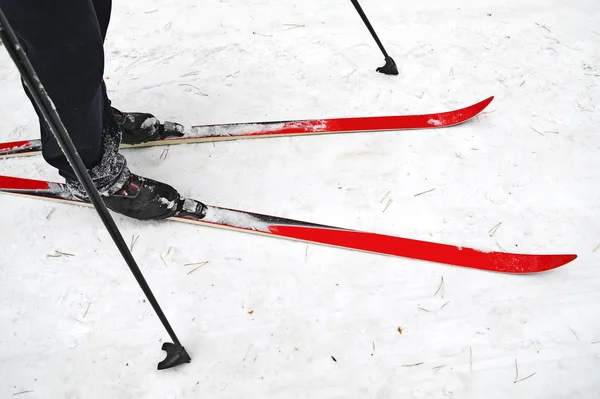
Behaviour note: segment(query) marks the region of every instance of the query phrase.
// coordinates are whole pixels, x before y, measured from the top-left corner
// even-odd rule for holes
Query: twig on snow
[[[571,331],[578,341],[580,340],[578,336],[575,332],[571,327],[568,327],[570,331]]]
[[[193,72],[189,72],[183,75],[181,75],[181,77],[185,77],[199,74],[202,71],[191,71]]]
[[[132,252],[135,244],[137,241],[139,237],[139,235],[135,236],[137,235],[132,235],[132,238],[130,247],[130,251]]]
[[[186,274],[188,275],[194,272],[200,268],[210,262],[208,261],[203,262],[197,263],[200,265],[198,266]]]
[[[500,222],[496,225],[491,229],[490,229],[488,233],[492,238],[494,234],[495,234],[502,223],[503,222]]]
[[[435,188],[428,190],[417,194],[413,196],[415,197],[431,192],[437,189]]]
[[[264,34],[256,32],[251,32],[255,35],[258,35],[268,37],[272,37],[273,35]]]
[[[355,69],[347,75],[343,76],[342,78],[348,79],[355,71],[356,73],[356,69]]]
[[[50,217],[56,209],[54,206],[52,209],[46,217],[46,220],[49,220]]]
[[[433,296],[436,296],[443,287],[444,285],[444,279],[442,275],[440,284],[438,288],[434,294]],[[442,298],[443,300],[443,295],[444,293],[442,289],[442,291]]]
[[[179,84],[179,86],[188,86],[192,87],[196,89],[200,95],[204,96],[208,96],[209,95],[203,92],[197,87],[193,85],[185,83],[181,83],[183,84]]]
[[[27,391],[23,391],[16,393],[15,393],[11,396],[15,396],[28,393],[33,392],[35,391],[32,390],[25,390]]]
[[[536,25],[541,28],[546,29],[550,34],[551,32],[547,27],[536,22],[535,23]]]
[[[67,257],[72,257],[76,255],[68,253],[67,253],[56,250],[55,249],[54,254],[48,254],[47,257],[60,257],[64,256]]]
[[[204,261],[200,262],[190,263],[184,264],[185,267],[190,266],[194,266],[198,265],[203,266],[209,262],[207,261]]]
[[[497,241],[496,243],[498,247],[499,247],[502,252],[507,252]]]
[[[393,201],[393,199],[389,199],[383,211],[381,212],[384,213],[386,211]]]
[[[532,373],[532,374],[524,378],[520,379],[518,379],[519,375],[518,364],[517,365],[517,360],[515,357],[515,364],[516,374],[515,378],[514,383],[517,383],[525,380],[531,377],[537,373]]]
[[[576,102],[578,106],[582,111],[587,112],[593,112],[592,110],[584,108],[576,99]]]
[[[284,30],[286,31],[290,31],[288,30],[295,29],[304,27],[307,25],[293,24],[282,24],[285,26],[289,26],[290,27]]]
[[[253,344],[249,344],[251,345],[248,348],[245,356],[242,360],[243,363],[247,358],[253,346]]]
[[[388,196],[391,192],[392,191],[388,191],[385,196],[381,199],[380,203],[384,203],[383,202]]]
[[[541,132],[530,126],[528,126],[528,127],[537,133],[543,136],[545,135]]]
[[[160,257],[166,267],[168,267],[167,262],[166,264],[165,258],[169,255],[171,248],[170,246],[167,252],[164,256],[159,254]]]

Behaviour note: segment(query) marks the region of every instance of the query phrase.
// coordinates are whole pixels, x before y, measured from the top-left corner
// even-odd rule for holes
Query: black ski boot
[[[111,106],[112,112],[122,131],[121,143],[131,145],[163,139],[169,137],[182,137],[184,134],[184,129],[182,125],[172,122],[165,121],[162,125],[159,120],[151,114],[134,112],[133,113],[123,112]]]
[[[103,198],[107,207],[115,212],[140,220],[155,220],[162,219],[177,215],[183,209],[184,201],[175,189],[169,185],[131,173],[128,179],[120,190],[113,194]]]

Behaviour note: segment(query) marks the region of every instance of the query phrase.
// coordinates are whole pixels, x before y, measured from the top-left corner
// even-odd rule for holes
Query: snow
[[[175,201],[170,201],[167,199],[163,197],[161,197],[160,200],[161,203],[165,205],[167,205],[167,209],[173,209],[176,205]]]
[[[284,128],[291,129],[300,129],[307,132],[317,132],[327,130],[327,123],[323,120],[312,120],[310,121],[303,121],[280,123],[270,123],[266,124],[260,123],[245,123],[232,125],[204,126],[195,126],[190,129],[189,137],[208,136],[212,137],[219,136],[228,136],[249,135],[257,133],[263,133],[283,130]]]
[[[209,204],[331,225],[478,248],[533,253],[577,253],[578,260],[553,272],[527,276],[495,274],[170,222],[140,222],[115,215],[122,233],[177,334],[193,358],[192,363],[167,371],[156,371],[166,333],[92,209],[0,195],[0,397],[39,398],[232,398],[590,398],[599,396],[600,340],[600,221],[600,114],[597,110],[600,93],[600,3],[595,0],[506,0],[405,2],[365,0],[360,2],[401,73],[396,78],[373,72],[385,61],[348,0],[290,2],[249,0],[245,2],[175,0],[116,1],[106,47],[106,80],[114,107],[148,113],[189,126],[216,123],[430,113],[460,108],[493,95],[497,96],[485,113],[466,124],[446,129],[255,140],[124,150],[132,171],[176,186],[181,193]],[[7,54],[0,50],[0,141],[37,138],[38,123]],[[0,160],[0,174],[59,180],[57,173],[39,157]],[[210,262],[190,274],[190,263]],[[53,256],[57,250],[75,256]]]
[[[249,214],[235,211],[236,210],[223,209],[210,206],[207,208],[206,215],[203,219],[208,222],[222,224],[229,226],[236,227],[265,232],[269,232],[268,224]]]
[[[284,123],[276,123],[272,124],[263,124],[259,125],[247,124],[238,124],[231,126],[192,127],[192,136],[233,136],[251,133],[259,133],[280,130],[284,127]]]
[[[146,129],[150,127],[155,126],[157,122],[157,119],[153,117],[149,118],[146,118],[143,123],[142,123],[140,128],[142,129]]]

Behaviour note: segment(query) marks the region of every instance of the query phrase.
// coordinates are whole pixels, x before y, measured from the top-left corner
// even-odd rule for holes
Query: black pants
[[[87,168],[91,169],[99,163],[103,154],[102,138],[103,128],[106,124],[115,125],[103,81],[104,63],[104,55],[103,44],[110,18],[112,0],[0,0],[0,6],[18,37],[43,85],[49,94],[83,161]],[[76,179],[67,161],[54,138],[40,117],[43,156],[47,162],[58,169],[63,176]]]

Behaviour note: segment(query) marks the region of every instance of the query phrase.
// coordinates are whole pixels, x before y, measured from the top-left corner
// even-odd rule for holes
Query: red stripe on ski
[[[280,236],[341,247],[376,253],[447,264],[497,272],[513,273],[517,274],[542,272],[562,266],[575,259],[577,255],[535,255],[479,251],[474,249],[372,233],[331,228],[321,228],[287,225],[274,225],[268,227],[272,233]]]
[[[49,183],[45,181],[5,176],[0,176],[0,190],[4,191],[25,190],[46,190],[50,189]]]
[[[272,131],[257,130],[239,134],[239,136],[257,136],[309,134],[374,131],[414,129],[425,128],[448,127],[467,121],[478,114],[495,98],[492,96],[476,104],[457,110],[432,114],[414,115],[405,115],[373,117],[343,118],[334,119],[290,121],[282,122],[283,127]],[[247,125],[268,126],[270,124],[250,123]],[[202,128],[206,126],[195,126],[195,128]],[[176,138],[172,140],[183,140]]]
[[[22,140],[24,141],[20,141],[8,142],[0,143],[0,153],[2,153],[20,149],[23,148],[27,148],[31,146],[33,144],[28,140]]]

